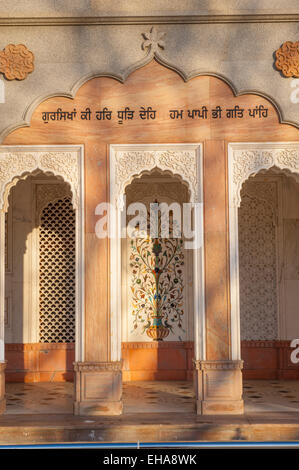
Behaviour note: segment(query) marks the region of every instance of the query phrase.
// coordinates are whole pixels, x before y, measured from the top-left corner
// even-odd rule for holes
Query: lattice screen
[[[39,314],[40,342],[52,343],[69,342],[75,342],[75,215],[70,198],[63,198],[47,205],[42,211],[39,234]]]

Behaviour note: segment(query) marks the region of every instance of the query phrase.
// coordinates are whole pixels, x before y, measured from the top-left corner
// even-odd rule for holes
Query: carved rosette
[[[124,194],[126,186],[132,182],[133,178],[145,172],[149,172],[155,168],[165,171],[169,171],[171,174],[178,175],[189,184],[190,192],[190,201],[195,203],[199,199],[198,188],[199,184],[198,177],[198,159],[196,151],[159,150],[155,151],[116,151],[115,172],[117,191],[117,198]]]
[[[22,44],[15,45],[13,44],[8,44],[0,53],[0,72],[3,73],[6,79],[11,80],[17,79],[18,80],[24,80],[34,69],[34,56],[32,52],[28,50],[26,46]]]
[[[276,60],[275,65],[278,70],[280,70],[285,77],[299,77],[299,41],[295,42],[288,41],[283,43],[281,47],[276,51]]]
[[[63,152],[55,151],[35,152],[31,151],[23,152],[5,153],[0,153],[0,210],[5,209],[7,201],[7,195],[10,189],[20,178],[24,178],[29,174],[38,170],[55,175],[60,177],[69,184],[72,192],[72,200],[74,209],[78,208],[79,200],[79,160],[77,152]]]
[[[299,149],[286,148],[281,150],[267,148],[267,150],[259,149],[250,151],[234,150],[233,155],[232,167],[233,199],[233,204],[238,207],[240,206],[241,198],[240,193],[243,182],[247,180],[249,176],[257,174],[260,171],[269,169],[273,167],[283,170],[287,170],[292,174],[299,174]]]

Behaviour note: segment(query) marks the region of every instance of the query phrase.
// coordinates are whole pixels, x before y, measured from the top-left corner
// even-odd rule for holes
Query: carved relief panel
[[[241,204],[239,210],[239,260],[241,340],[271,340],[278,339],[278,319],[277,254],[277,183],[273,181],[256,181],[249,179],[243,185],[241,192]]]

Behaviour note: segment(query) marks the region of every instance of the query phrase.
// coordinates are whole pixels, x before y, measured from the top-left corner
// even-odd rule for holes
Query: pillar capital
[[[199,360],[193,360],[194,368],[200,370],[238,370],[238,369],[242,370],[243,366],[243,360],[206,360],[205,361]]]
[[[110,371],[120,371],[122,368],[122,362],[120,361],[116,361],[112,362],[75,362],[73,363],[75,372],[86,372],[91,371],[95,372]]]

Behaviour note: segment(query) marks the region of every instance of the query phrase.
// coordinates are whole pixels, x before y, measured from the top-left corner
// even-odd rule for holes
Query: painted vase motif
[[[174,334],[174,327],[177,326],[179,330],[184,331],[182,324],[182,317],[184,313],[183,306],[183,267],[184,263],[183,242],[182,238],[136,238],[131,240],[131,246],[130,265],[132,269],[131,289],[132,293],[133,311],[133,328],[136,329],[140,326],[142,327],[142,335],[146,334],[154,341],[161,341],[172,333]]]

